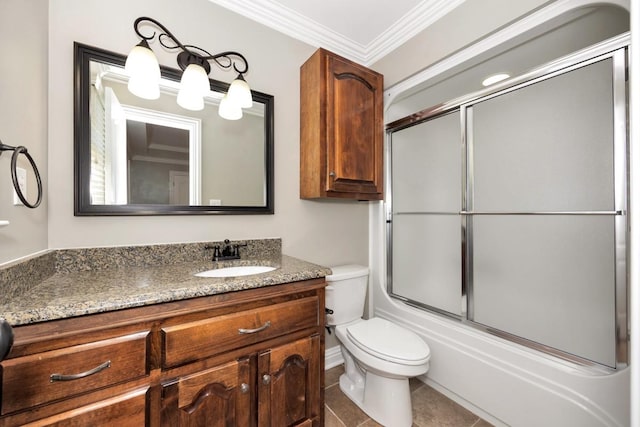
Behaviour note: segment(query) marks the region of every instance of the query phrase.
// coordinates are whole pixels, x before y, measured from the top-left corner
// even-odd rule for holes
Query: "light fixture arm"
[[[157,36],[160,44],[164,47],[170,50],[181,49],[177,57],[178,66],[184,71],[189,64],[195,63],[203,67],[208,75],[211,69],[209,61],[215,61],[218,66],[225,69],[232,68],[241,75],[247,73],[249,67],[246,58],[240,53],[233,51],[227,51],[212,55],[203,49],[193,45],[184,45],[162,24],[153,18],[147,17],[139,17],[134,22],[134,29],[137,35],[142,39],[147,42],[157,37],[155,30],[150,36],[146,36],[139,31],[139,26],[146,21],[160,28],[163,32]],[[165,43],[167,39],[171,40],[172,44]]]

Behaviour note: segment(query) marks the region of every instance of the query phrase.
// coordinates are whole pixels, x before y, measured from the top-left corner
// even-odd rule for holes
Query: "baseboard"
[[[325,370],[327,370],[337,366],[344,362],[340,348],[340,345],[325,349]]]

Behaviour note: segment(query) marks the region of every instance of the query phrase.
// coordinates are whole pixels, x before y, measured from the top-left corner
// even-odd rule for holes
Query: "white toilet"
[[[427,373],[429,366],[430,350],[426,343],[415,333],[381,318],[362,319],[368,280],[368,268],[357,265],[332,266],[332,274],[326,277],[326,308],[332,311],[327,314],[327,326],[335,326],[336,336],[340,342],[345,365],[345,372],[340,378],[340,388],[346,395],[374,420],[387,427],[407,427],[412,425],[412,410],[408,378]]]

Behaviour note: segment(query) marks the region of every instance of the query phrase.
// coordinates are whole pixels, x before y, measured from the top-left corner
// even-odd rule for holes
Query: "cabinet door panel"
[[[251,422],[251,408],[252,388],[250,378],[250,359],[244,359],[181,378],[174,382],[165,385],[163,390],[162,419],[162,424],[168,426],[199,426],[216,427],[249,426]]]
[[[259,355],[259,406],[258,425],[263,426],[269,426],[320,425],[320,366],[319,359],[320,339],[318,335],[280,346]]]
[[[338,191],[370,193],[381,193],[381,160],[382,150],[381,95],[379,90],[381,83],[379,75],[336,58],[329,57],[329,70],[328,83],[328,125],[327,168],[327,191]]]

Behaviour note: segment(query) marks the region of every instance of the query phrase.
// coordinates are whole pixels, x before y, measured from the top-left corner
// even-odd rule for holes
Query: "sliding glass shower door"
[[[412,301],[420,302],[437,311],[459,315],[466,311],[461,298],[462,275],[461,232],[460,218],[462,186],[462,170],[460,136],[460,112],[455,112],[393,133],[393,163],[392,167],[394,216],[393,221],[393,292]]]
[[[412,304],[453,317],[485,330],[584,364],[594,363],[614,368],[625,360],[620,344],[626,337],[626,134],[624,65],[626,55],[623,48],[534,78],[502,91],[482,95],[450,109],[389,130],[389,165],[391,174],[388,219],[390,241],[389,256],[389,294]]]
[[[467,126],[472,138],[469,144],[470,160],[474,172],[468,188],[468,203],[473,239],[468,246],[474,260],[470,278],[473,282],[473,305],[470,318],[476,322],[610,366],[615,366],[615,247],[614,164],[612,58],[573,71],[476,104],[472,107]]]

